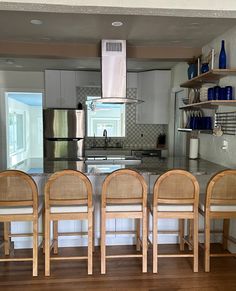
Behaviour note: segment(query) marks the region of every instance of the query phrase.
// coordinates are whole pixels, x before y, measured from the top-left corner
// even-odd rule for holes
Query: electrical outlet
[[[221,149],[226,151],[227,149],[228,151],[228,141],[227,140],[223,140],[223,141]]]

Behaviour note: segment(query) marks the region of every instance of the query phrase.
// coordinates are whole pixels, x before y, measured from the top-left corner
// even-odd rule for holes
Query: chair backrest
[[[140,203],[146,206],[147,200],[147,185],[144,179],[141,174],[136,171],[129,169],[121,169],[113,172],[107,176],[103,183],[102,188],[102,206],[104,207],[108,204],[135,204]]]
[[[158,177],[154,185],[153,196],[153,202],[154,208],[158,203],[165,204],[195,204],[196,207],[198,207],[199,195],[199,183],[193,175],[187,171],[179,169],[174,169],[169,171],[168,171]]]
[[[226,170],[219,172],[212,177],[209,182],[207,186],[206,203],[206,208],[211,206],[210,205],[210,204],[227,205],[236,205],[236,170]]]
[[[32,206],[35,212],[38,210],[38,192],[36,184],[32,178],[27,174],[21,171],[13,170],[8,170],[6,171],[0,172],[0,205],[3,206]]]
[[[45,207],[47,208],[51,205],[83,205],[88,204],[88,207],[92,207],[92,186],[90,180],[81,172],[73,170],[65,170],[54,173],[49,178],[45,185]]]

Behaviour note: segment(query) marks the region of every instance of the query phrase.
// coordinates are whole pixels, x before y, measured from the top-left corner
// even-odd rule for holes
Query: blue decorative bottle
[[[219,56],[219,69],[226,69],[226,62],[227,56],[226,58],[225,44],[224,40],[222,40],[221,45],[221,50]]]

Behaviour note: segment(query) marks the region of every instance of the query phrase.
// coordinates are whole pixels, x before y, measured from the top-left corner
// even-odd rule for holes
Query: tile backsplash
[[[155,148],[156,146],[157,138],[160,133],[165,133],[167,136],[167,125],[145,124],[136,124],[136,105],[126,105],[126,138],[112,138],[110,145],[115,146],[116,142],[121,142],[125,148]],[[101,96],[101,89],[98,87],[77,87],[77,103],[81,102],[84,108],[86,108],[85,101],[86,103],[87,96]],[[127,97],[132,98],[136,98],[137,92],[137,88],[127,88]],[[86,149],[92,145],[93,139],[92,137],[86,137]],[[104,142],[104,139],[100,137],[101,138],[96,138],[96,146],[103,146]]]

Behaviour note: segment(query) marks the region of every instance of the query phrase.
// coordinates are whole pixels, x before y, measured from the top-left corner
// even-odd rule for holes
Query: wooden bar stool
[[[31,258],[27,257],[19,258],[11,257],[13,258],[1,258],[0,262],[11,261],[32,261],[33,265],[33,276],[38,276],[38,219],[42,211],[43,203],[38,203],[38,194],[37,187],[34,181],[30,176],[23,172],[14,170],[8,170],[0,173],[0,221],[4,223],[4,252],[7,257],[10,253],[10,238],[15,235],[10,233],[10,223],[14,221],[32,221],[33,225],[33,233],[29,234],[24,233],[23,235],[18,234],[17,236],[27,237],[29,236],[33,236],[33,255]]]
[[[223,249],[227,249],[227,242],[230,241],[235,244],[236,242],[235,238],[229,236],[229,223],[230,219],[236,218],[236,170],[225,170],[218,173],[210,179],[207,188],[206,193],[206,197],[202,196],[202,194],[200,198],[199,209],[200,214],[204,216],[205,238],[204,250],[205,254],[205,272],[210,272],[210,257],[231,256],[236,256],[236,253],[210,253],[210,223],[211,219],[224,219],[223,228],[223,239],[222,241]]]
[[[198,272],[198,213],[199,191],[199,185],[195,177],[190,173],[186,171],[178,169],[174,169],[166,172],[159,177],[154,184],[153,197],[152,203],[149,203],[149,210],[153,217],[153,231],[152,235],[153,251],[153,273],[157,273],[158,269],[158,257],[193,257],[193,268],[194,272]],[[184,243],[186,243],[193,248],[193,253],[161,254],[158,251],[158,220],[163,218],[172,219],[178,219],[180,227],[179,234],[180,246],[180,250],[184,251]],[[184,229],[183,224],[185,219],[193,220],[193,242],[187,241],[184,237]]]
[[[50,260],[66,260],[70,259],[77,260],[86,259],[88,262],[88,274],[92,274],[93,265],[92,267],[93,239],[93,216],[92,193],[92,185],[88,178],[82,172],[71,170],[65,170],[55,173],[49,178],[45,186],[45,276],[50,276]],[[63,235],[84,235],[84,233],[58,233],[57,229],[59,220],[88,220],[88,256],[54,257],[50,257],[50,222],[53,221],[53,242],[52,246],[54,249],[54,254],[57,254],[58,250],[58,236]]]
[[[147,273],[147,186],[143,177],[136,171],[128,169],[121,169],[114,172],[107,176],[103,183],[102,190],[101,213],[101,273],[106,274],[106,259],[119,258],[138,257],[142,257],[142,271]],[[118,218],[128,218],[135,219],[139,221],[136,225],[137,227],[137,235],[139,236],[140,219],[142,222],[142,238],[141,242],[142,250],[142,254],[112,255],[106,255],[106,219],[114,219]],[[139,249],[139,243],[137,243],[137,249]],[[137,242],[141,238],[137,237]]]

